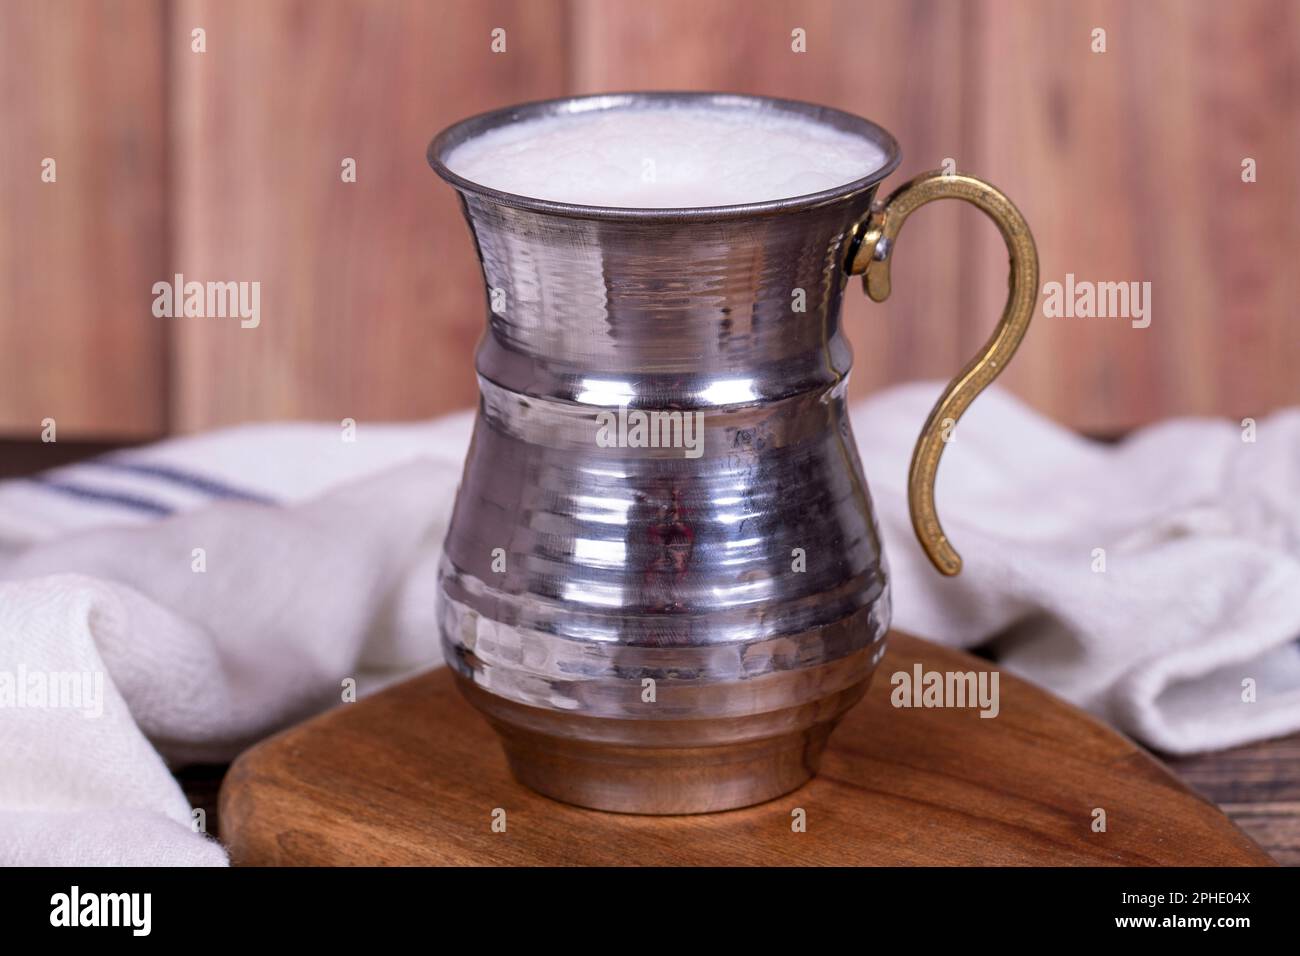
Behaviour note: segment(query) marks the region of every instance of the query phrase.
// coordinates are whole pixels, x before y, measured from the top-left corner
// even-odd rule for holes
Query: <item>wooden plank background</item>
[[[411,419],[473,402],[472,351],[486,311],[471,243],[452,193],[423,163],[431,134],[462,116],[515,101],[614,88],[729,89],[821,101],[875,118],[897,134],[906,156],[895,182],[947,159],[1001,186],[1025,212],[1038,238],[1044,280],[1151,281],[1153,322],[1039,317],[1005,383],[1042,411],[1081,430],[1114,432],[1174,414],[1256,415],[1300,401],[1297,261],[1300,254],[1300,6],[1287,0],[1085,0],[656,0],[634,4],[588,0],[375,0],[324,4],[297,0],[88,3],[19,1],[0,8],[0,201],[0,435],[36,435],[41,417],[56,416],[62,434],[121,438],[277,418]],[[876,306],[853,290],[846,312],[857,355],[855,394],[917,377],[948,377],[993,328],[1005,286],[1005,257],[994,229],[973,210],[938,206],[915,217],[899,242],[894,298]],[[261,326],[244,330],[231,320],[153,318],[150,286],[178,271],[190,279],[261,281]],[[60,156],[58,186],[39,183],[42,156]],[[343,158],[357,160],[357,183],[340,181]],[[1257,160],[1258,182],[1241,182],[1243,158]],[[506,29],[507,52],[490,51],[491,30]],[[193,28],[206,30],[206,53],[190,51]],[[807,31],[807,53],[790,50],[795,27]],[[1106,29],[1107,52],[1091,52],[1093,29]]]
[[[151,316],[151,287],[161,276],[165,258],[164,68],[160,2],[133,0],[84,4],[69,0],[7,0],[0,9],[0,436],[38,439],[44,419],[54,418],[57,437],[137,438],[161,433],[166,418],[164,330]],[[42,182],[42,162],[53,158],[55,182]]]
[[[221,319],[175,322],[173,416],[181,430],[265,418],[395,419],[425,416],[470,404],[476,396],[471,354],[484,323],[484,295],[471,241],[453,193],[429,169],[423,155],[434,132],[458,118],[522,98],[564,94],[565,24],[559,4],[506,0],[470,4],[265,2],[261,0],[181,4],[170,25],[175,91],[172,132],[177,196],[173,221],[172,271],[195,277],[262,282],[261,325],[251,330]],[[507,53],[491,54],[489,33],[495,25],[507,28]],[[193,26],[207,30],[207,53],[188,53]],[[343,183],[341,163],[356,160],[356,183]]]
[[[1010,368],[1006,381],[1054,417],[1087,430],[1118,431],[1167,415],[1253,415],[1300,401],[1300,330],[1293,318],[1300,298],[1300,184],[1293,172],[1300,159],[1300,6],[1288,0],[1248,0],[1227,4],[1182,0],[1074,3],[997,0],[983,4],[977,35],[981,96],[977,98],[970,169],[1004,186],[1029,219],[1039,244],[1043,283],[1073,273],[1078,279],[1152,282],[1152,325],[1139,330],[1122,320],[1038,317],[1024,356]],[[987,322],[1004,290],[1001,253],[989,240],[976,248],[979,322]],[[1107,29],[1107,53],[1093,55],[1086,40],[1097,25]],[[1258,182],[1242,183],[1242,160],[1257,160]]]

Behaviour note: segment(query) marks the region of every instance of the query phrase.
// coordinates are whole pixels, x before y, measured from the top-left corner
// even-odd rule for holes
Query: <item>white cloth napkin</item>
[[[1253,442],[1243,441],[1244,428],[1227,420],[1185,419],[1149,426],[1114,446],[1087,441],[1046,420],[998,388],[981,395],[956,427],[939,469],[936,497],[941,523],[966,564],[960,576],[946,579],[933,572],[913,536],[906,506],[906,478],[915,432],[938,394],[935,384],[893,388],[854,408],[853,425],[880,519],[892,572],[895,627],[940,642],[968,648],[986,643],[1000,666],[1053,690],[1155,749],[1176,754],[1219,749],[1300,730],[1300,409],[1288,409],[1255,423]]]
[[[473,419],[466,412],[423,425],[358,426],[354,441],[330,424],[249,426],[166,442],[0,484],[0,863],[222,864],[225,852],[201,833],[168,767],[198,760],[227,760],[259,737],[340,701],[349,678],[361,695],[439,659],[433,610],[437,557]],[[1098,713],[1153,747],[1174,752],[1213,749],[1300,729],[1300,410],[1261,420],[1252,444],[1233,423],[1188,420],[1152,427],[1115,448],[1084,442],[995,390],[982,397],[958,427],[939,474],[939,514],[967,565],[961,578],[943,579],[930,569],[912,536],[904,496],[913,437],[938,390],[929,383],[885,391],[854,409],[854,424],[892,567],[896,627],[939,641],[968,647],[988,642],[1001,664]],[[1242,701],[1245,679],[1255,681],[1254,703]]]
[[[433,600],[437,557],[469,436],[470,415],[462,414],[427,425],[358,427],[355,442],[344,442],[339,427],[312,425],[250,426],[158,445],[0,485],[0,864],[67,863],[117,865],[225,863],[225,851],[203,836],[166,764],[229,760],[251,742],[344,699],[344,680],[355,680],[358,695],[438,658]],[[6,677],[29,689],[25,699],[4,700]],[[30,692],[62,682],[62,697]]]

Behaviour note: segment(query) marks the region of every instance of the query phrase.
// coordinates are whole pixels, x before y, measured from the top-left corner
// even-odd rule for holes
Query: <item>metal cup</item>
[[[910,487],[913,523],[938,570],[954,575],[961,567],[934,514],[933,482],[948,426],[1005,365],[1028,325],[1038,279],[1033,240],[1017,210],[995,188],[969,176],[928,173],[905,185],[884,203],[873,203],[878,184],[900,163],[898,144],[883,127],[839,110],[785,100],[721,94],[634,93],[570,98],[511,107],[458,122],[434,138],[427,155],[435,171],[458,190],[481,260],[488,301],[488,327],[476,356],[482,398],[441,566],[439,620],[446,659],[466,697],[493,723],[518,780],[558,800],[605,810],[659,814],[719,811],[775,798],[810,779],[836,721],[862,697],[883,651],[890,613],[887,567],[844,401],[852,355],[840,324],[841,300],[851,275],[863,273],[868,293],[880,301],[889,291],[889,258],[901,224],[917,206],[948,195],[978,204],[999,223],[1012,257],[1011,294],[999,328],[980,355],[954,380],[925,425],[913,463]],[[745,205],[686,209],[636,209],[573,205],[510,194],[467,181],[443,163],[457,144],[489,130],[537,116],[672,104],[797,115],[866,137],[881,147],[888,161],[862,179],[812,195]]]

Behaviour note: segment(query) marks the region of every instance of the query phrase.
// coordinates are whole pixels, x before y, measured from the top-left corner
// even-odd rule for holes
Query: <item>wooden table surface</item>
[[[1300,867],[1300,733],[1215,753],[1167,759],[1169,766],[1185,782],[1214,802],[1245,832],[1269,852],[1279,864]]]
[[[988,670],[991,663],[907,636],[894,635],[871,690],[834,733],[819,777],[786,797],[744,810],[688,817],[637,817],[584,810],[542,798],[512,780],[494,734],[454,689],[449,671],[438,669],[355,704],[344,705],[260,744],[235,761],[223,784],[220,805],[221,835],[237,864],[1027,864],[1237,865],[1268,864],[1271,858],[1213,806],[1129,740],[1044,691],[1002,672],[999,716],[985,720],[973,709],[901,709],[890,705],[890,674],[921,664],[925,670]],[[1106,831],[1093,830],[1098,810],[1105,810]],[[493,828],[504,812],[505,832]]]

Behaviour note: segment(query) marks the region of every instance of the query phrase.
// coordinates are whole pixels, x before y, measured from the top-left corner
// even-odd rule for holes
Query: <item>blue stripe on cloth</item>
[[[127,493],[101,490],[70,482],[54,480],[38,476],[25,479],[31,483],[58,493],[83,500],[109,504],[115,504],[136,511],[159,516],[168,516],[174,513],[174,509],[153,499]]]
[[[207,494],[213,498],[232,499],[265,504],[274,504],[273,500],[263,495],[237,488],[219,480],[196,474],[168,465],[133,462],[110,458],[96,458],[77,463],[137,474],[164,480],[189,489]]]

